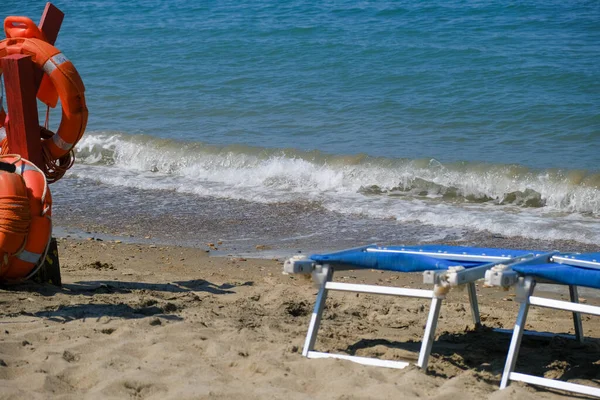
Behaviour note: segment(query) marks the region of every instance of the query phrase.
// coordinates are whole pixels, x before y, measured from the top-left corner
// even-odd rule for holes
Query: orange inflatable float
[[[86,127],[88,114],[84,93],[85,89],[82,81],[77,71],[73,65],[57,48],[42,40],[35,38],[9,38],[0,42],[0,58],[14,54],[24,54],[31,55],[36,66],[45,72],[56,89],[62,105],[62,118],[57,132],[47,139],[42,139],[42,146],[46,157],[50,160],[56,160],[68,154],[82,136]],[[6,127],[10,131],[10,122]]]
[[[52,232],[51,213],[51,197],[44,173],[33,164],[17,155],[0,156],[0,281],[15,281],[31,277],[43,263],[50,241]]]
[[[5,34],[7,38],[16,38],[20,37],[25,38],[35,38],[47,41],[45,36],[43,33],[38,27],[30,18],[22,16],[10,16],[5,18],[4,23],[4,28]]]
[[[10,16],[5,18],[4,23],[4,31],[7,38],[36,38],[48,42],[44,34],[35,23],[30,18],[22,16]],[[48,75],[44,75],[37,93],[37,98],[52,108],[56,107],[58,100],[58,94]],[[4,121],[4,120],[0,121],[0,126]]]

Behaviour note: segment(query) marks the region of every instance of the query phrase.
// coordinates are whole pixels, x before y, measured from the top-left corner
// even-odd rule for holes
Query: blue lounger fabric
[[[484,264],[484,262],[463,262],[446,260],[418,254],[375,252],[367,252],[367,248],[378,249],[373,245],[322,255],[313,255],[309,258],[320,263],[351,265],[358,268],[375,269],[402,272],[420,272],[430,270],[445,270],[452,266],[463,266],[467,268]],[[391,246],[380,248],[388,250],[417,251],[471,255],[501,256],[508,257],[516,257],[537,252],[529,250],[498,249],[492,248],[478,248],[458,246],[434,245],[425,245],[421,246]]]
[[[516,265],[512,269],[524,275],[533,276],[537,278],[541,278],[564,284],[588,287],[600,289],[600,270],[581,267],[572,266],[564,264],[541,264],[537,265]]]
[[[529,254],[536,254],[543,253],[546,251],[513,249],[492,248],[472,247],[460,246],[440,245],[430,244],[432,245],[410,246],[390,246],[384,247],[385,249],[396,250],[424,251],[442,253],[461,253],[467,255],[483,255],[494,256],[517,257]]]
[[[444,270],[452,266],[462,265],[458,262],[443,260],[425,256],[399,253],[354,252],[345,254],[333,255],[312,255],[311,260],[321,263],[351,265],[360,268],[384,270],[403,272],[413,272],[431,270]]]
[[[544,253],[536,250],[521,250],[439,245],[432,244],[419,246],[398,246],[378,247],[374,245],[345,250],[334,253],[319,255],[311,255],[311,259],[319,263],[349,265],[358,268],[373,269],[403,272],[420,272],[430,270],[445,270],[453,266],[463,266],[467,268],[484,264],[484,262],[473,262],[455,261],[418,254],[366,251],[370,249],[389,250],[417,252],[434,252],[438,254],[481,255],[507,257],[513,258],[530,254]],[[564,284],[600,288],[600,270],[591,268],[573,266],[566,264],[547,263],[535,265],[516,265],[512,268],[519,273],[545,279]],[[597,262],[600,258],[600,253],[586,253],[582,254],[567,254],[573,259]]]
[[[600,271],[600,251],[595,253],[570,253],[561,255],[561,258],[570,259],[576,261],[581,261],[586,263],[586,265],[577,265],[586,268],[595,269]],[[562,259],[556,262],[558,263],[572,265],[577,264],[575,262],[572,264],[568,261]]]
[[[590,261],[593,262],[600,263],[600,252],[595,252],[597,253],[588,253],[574,254],[576,253],[566,254],[570,257],[576,260]]]

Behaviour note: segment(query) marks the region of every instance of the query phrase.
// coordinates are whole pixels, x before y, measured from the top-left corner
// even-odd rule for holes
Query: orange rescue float
[[[16,155],[0,156],[0,203],[0,281],[17,281],[31,277],[43,263],[50,241],[52,232],[51,213],[51,196],[44,173],[32,163]]]
[[[39,28],[30,18],[23,16],[7,16],[4,21],[4,28],[5,34],[7,38],[16,38],[20,37],[27,38],[37,38],[42,40],[47,41],[43,33]]]
[[[7,38],[36,38],[48,42],[44,34],[35,23],[30,18],[22,16],[7,16],[4,21],[4,31]],[[44,75],[37,93],[37,98],[52,108],[56,107],[58,99],[58,94],[51,81],[48,75]],[[4,121],[0,115],[0,126]]]
[[[86,105],[84,93],[84,85],[77,71],[71,62],[55,47],[41,39],[33,37],[29,38],[17,37],[19,38],[8,38],[0,42],[0,58],[14,54],[32,55],[32,60],[37,67],[45,72],[57,93],[62,105],[62,118],[57,132],[47,139],[42,139],[42,146],[47,160],[57,160],[69,153],[82,136],[87,125],[88,111]],[[46,91],[38,92],[38,97],[42,96],[45,103],[52,107],[52,90],[47,88]],[[7,125],[7,129],[10,130],[10,121]]]

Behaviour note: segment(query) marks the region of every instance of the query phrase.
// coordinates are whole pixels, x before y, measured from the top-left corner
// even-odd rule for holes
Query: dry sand
[[[518,305],[510,292],[479,286],[482,318],[489,329],[473,330],[465,291],[452,291],[443,306],[431,360],[427,372],[411,366],[403,370],[369,367],[341,360],[309,360],[300,355],[316,292],[311,281],[297,276],[282,276],[281,261],[210,256],[205,250],[107,242],[64,239],[59,242],[64,287],[32,284],[0,288],[0,399],[80,399],[84,398],[119,399],[449,399],[566,399],[564,394],[515,383],[502,392],[497,389],[510,337],[488,330],[495,327],[513,327]],[[327,306],[316,349],[391,359],[406,358],[415,361],[429,305],[419,300],[364,295],[332,293]],[[521,371],[600,386],[600,340],[590,340],[581,345],[567,339],[525,339],[517,369]],[[336,280],[400,286],[420,286],[421,275],[384,273],[371,271],[338,272]],[[570,314],[532,308],[528,328],[558,332],[573,332]],[[600,319],[585,316],[583,321],[586,336],[599,337]],[[600,304],[599,298],[585,298],[588,303]]]

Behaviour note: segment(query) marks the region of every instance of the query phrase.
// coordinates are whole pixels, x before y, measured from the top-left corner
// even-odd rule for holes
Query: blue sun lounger
[[[315,351],[314,348],[328,292],[332,290],[350,292],[411,297],[430,300],[431,304],[417,364],[421,368],[426,369],[435,335],[435,331],[443,299],[451,288],[461,285],[466,285],[474,324],[479,325],[480,319],[476,294],[475,281],[484,278],[486,271],[499,265],[508,266],[547,263],[556,252],[548,252],[436,245],[379,247],[372,245],[334,253],[307,257],[294,257],[284,262],[284,273],[312,274],[314,280],[320,287],[310,322],[302,354],[309,358],[333,358],[344,359],[368,365],[402,368],[408,366],[410,362],[385,360],[341,354],[337,354]],[[401,272],[422,272],[424,284],[433,284],[433,290],[417,289],[346,283],[333,281],[334,271],[353,269],[371,269]]]
[[[584,340],[580,313],[600,316],[600,306],[580,304],[577,291],[578,286],[600,289],[600,253],[587,253],[585,254],[558,254],[551,257],[550,262],[534,265],[513,265],[509,267],[494,267],[486,273],[486,284],[491,285],[505,287],[516,285],[516,300],[521,303],[506,361],[500,388],[505,389],[511,381],[520,381],[531,384],[593,396],[600,397],[600,388],[593,387],[514,372],[530,305],[572,312],[575,325],[575,338],[580,341]],[[556,300],[542,297],[532,296],[537,283],[549,283],[569,286],[570,302]]]

